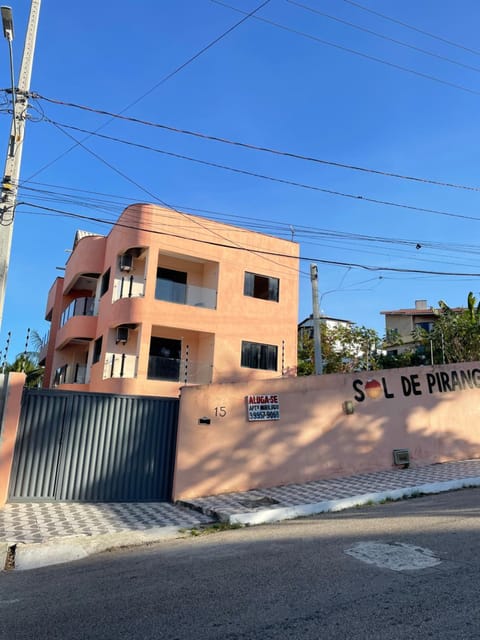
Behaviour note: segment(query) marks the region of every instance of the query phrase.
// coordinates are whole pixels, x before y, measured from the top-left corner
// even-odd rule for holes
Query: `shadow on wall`
[[[427,375],[433,371],[421,367],[395,370],[305,378],[255,381],[244,383],[219,385],[186,391],[181,404],[175,487],[175,498],[207,495],[343,476],[393,468],[393,449],[406,448],[410,450],[411,464],[418,466],[444,461],[478,457],[480,453],[480,436],[473,427],[480,419],[480,387],[441,391],[428,386]],[[267,394],[278,393],[280,405],[280,421],[247,422],[245,396],[252,394]],[[372,374],[380,382],[382,392],[376,398],[367,396],[365,385]],[[346,416],[343,406],[345,399],[353,403],[354,413]],[[211,416],[211,424],[198,424],[197,416]],[[435,369],[451,375],[452,365]],[[476,363],[468,363],[458,368],[472,369]]]

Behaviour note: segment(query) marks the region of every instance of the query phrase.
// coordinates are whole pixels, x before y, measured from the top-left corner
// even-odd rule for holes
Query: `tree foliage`
[[[4,373],[15,372],[22,372],[26,374],[25,386],[32,388],[41,386],[44,372],[44,367],[39,365],[39,355],[42,344],[42,340],[37,331],[32,330],[30,334],[30,341],[33,347],[33,350],[18,354],[12,363],[7,363],[4,369]]]
[[[375,330],[362,326],[342,324],[328,329],[325,323],[321,323],[321,338],[323,369],[323,373],[337,373],[376,369],[379,368],[379,364],[381,353],[380,349],[382,341]],[[299,346],[297,375],[312,375],[315,371],[314,343],[313,338],[305,338]]]
[[[480,360],[480,306],[473,293],[469,292],[467,299],[467,307],[462,311],[454,310],[443,300],[439,301],[439,310],[431,331],[427,332],[422,330],[414,331],[414,339],[423,346],[430,362],[431,354],[433,350],[433,360],[434,364],[475,361]]]

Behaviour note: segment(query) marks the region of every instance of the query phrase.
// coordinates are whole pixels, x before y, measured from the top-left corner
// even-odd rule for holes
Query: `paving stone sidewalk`
[[[164,527],[191,528],[211,523],[215,519],[187,508],[166,503],[82,503],[41,502],[37,503],[10,503],[0,510],[0,542],[6,542],[10,544],[25,543],[40,543],[64,537],[83,536],[96,536],[128,532],[143,532]]]
[[[417,493],[436,493],[469,486],[480,486],[480,459],[436,464],[415,468],[398,468],[300,484],[293,484],[241,493],[230,493],[196,499],[182,503],[226,522],[246,524],[257,524],[328,511],[335,511],[372,501],[379,501],[390,498],[397,499]]]
[[[15,545],[17,556],[23,553],[23,567],[27,568],[79,558],[106,548],[157,541],[166,535],[178,535],[178,530],[199,527],[218,521],[245,524],[258,524],[329,511],[336,511],[371,501],[409,496],[417,492],[436,493],[468,486],[480,486],[480,460],[467,460],[406,469],[396,469],[304,483],[280,486],[267,489],[210,496],[176,504],[164,503],[68,503],[55,502],[10,503],[0,510],[0,547],[6,552]],[[58,550],[59,542],[65,548],[60,561]]]

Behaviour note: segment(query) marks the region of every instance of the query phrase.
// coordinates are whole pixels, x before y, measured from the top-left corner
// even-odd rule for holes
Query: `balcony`
[[[67,323],[69,319],[75,316],[95,316],[95,298],[91,297],[85,297],[83,298],[77,298],[71,302],[67,308],[63,311],[61,319],[60,327],[63,327]]]
[[[149,356],[147,378],[151,380],[183,382],[185,384],[210,384],[212,377],[212,365],[185,359],[170,358],[161,356]]]
[[[85,384],[87,376],[87,368],[85,364],[75,363],[73,364],[67,364],[57,369],[55,373],[54,386],[58,386],[64,384]]]
[[[216,290],[194,285],[189,285],[162,278],[157,278],[156,282],[155,299],[170,302],[178,304],[212,309],[216,309],[217,294]]]

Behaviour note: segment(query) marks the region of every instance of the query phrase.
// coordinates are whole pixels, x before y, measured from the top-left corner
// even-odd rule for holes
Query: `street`
[[[480,633],[479,584],[479,488],[353,509],[344,512],[169,541],[159,545],[102,554],[78,562],[29,571],[1,572],[0,577],[0,637],[7,640],[80,639],[149,639],[176,640],[191,639],[277,639],[414,638],[459,639],[478,638]],[[378,549],[394,549],[399,556],[413,544],[418,557],[428,559],[426,568],[396,570],[396,555],[391,569],[378,566]],[[368,563],[346,552],[366,548],[374,552]]]

